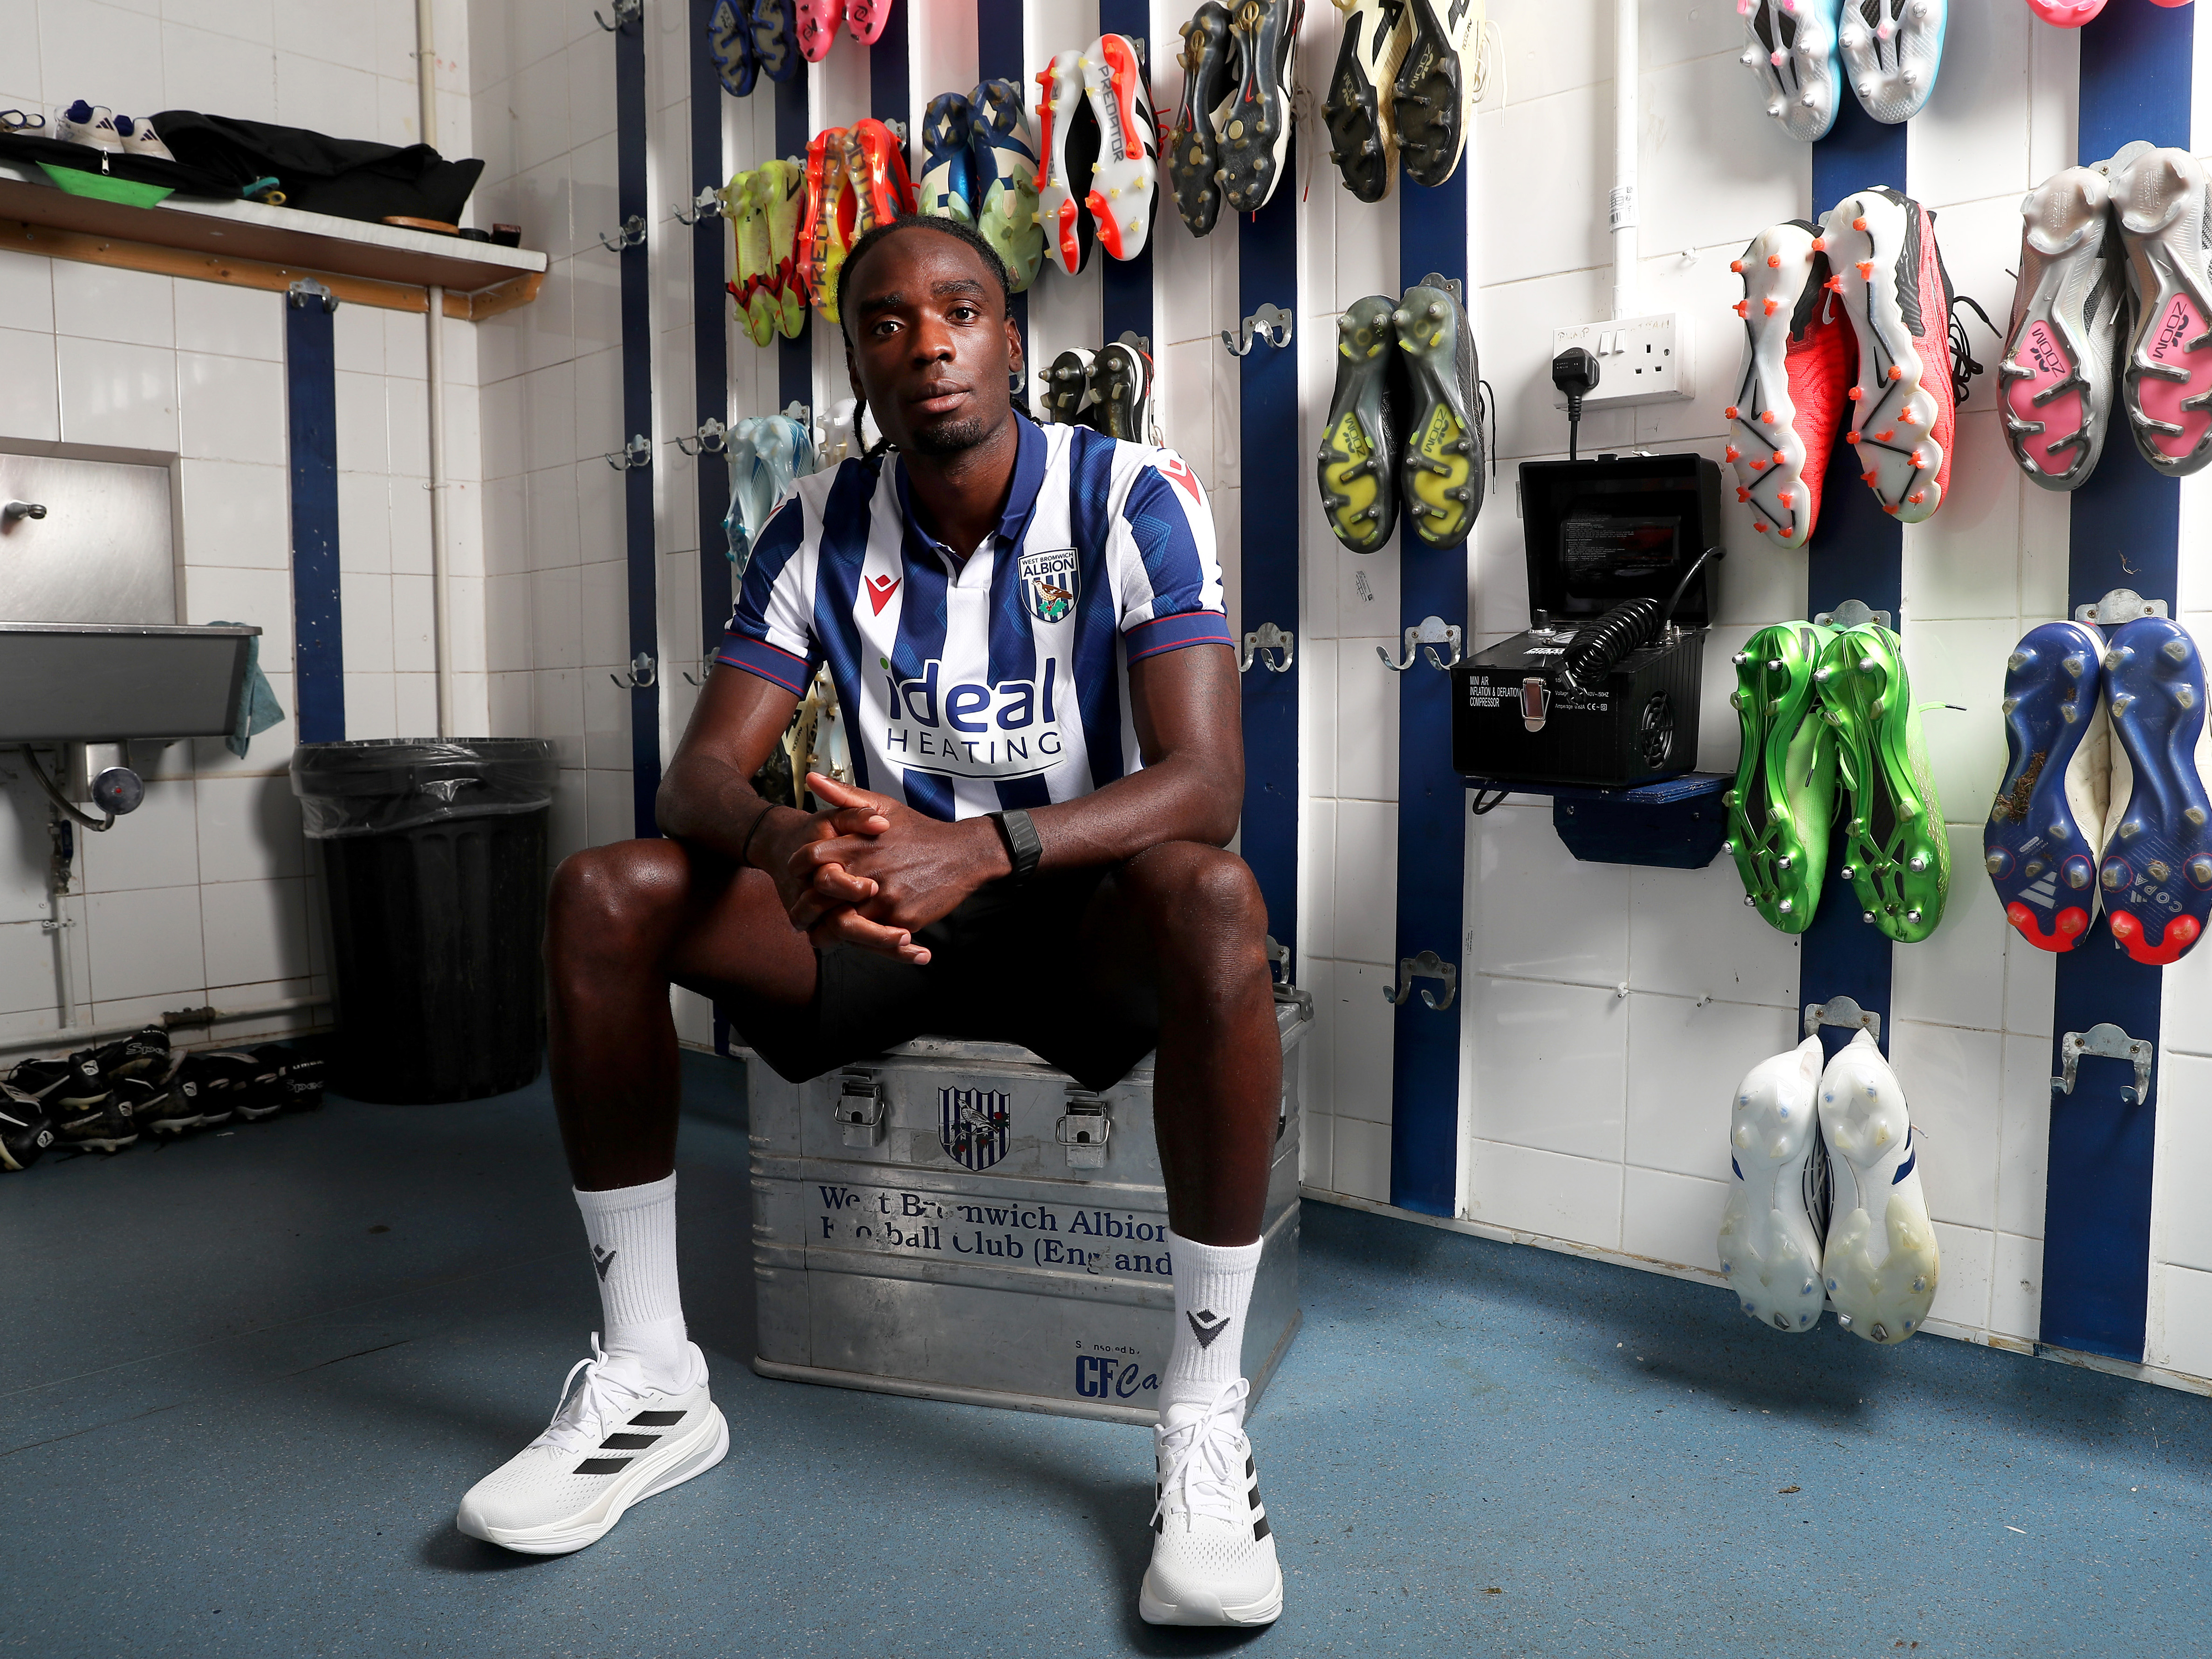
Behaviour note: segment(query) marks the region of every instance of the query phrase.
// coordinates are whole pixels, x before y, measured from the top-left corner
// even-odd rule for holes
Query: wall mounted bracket
[[[2152,1042],[2132,1038],[2118,1025],[2101,1022],[2084,1032],[2066,1032],[2061,1039],[2062,1074],[2051,1079],[2053,1094],[2075,1092],[2079,1060],[2084,1055],[2132,1061],[2135,1085],[2121,1088],[2122,1103],[2130,1105],[2148,1104],[2151,1092],[2151,1074],[2155,1049]]]
[[[295,308],[303,307],[313,301],[319,301],[325,312],[333,313],[340,301],[332,291],[312,277],[304,277],[293,282],[287,289],[288,304]]]
[[[1887,628],[1894,626],[1894,619],[1891,611],[1871,610],[1856,599],[1848,599],[1840,603],[1832,611],[1820,613],[1811,618],[1816,625],[1832,626],[1839,629],[1863,625],[1870,622]]]
[[[629,665],[625,676],[610,675],[610,679],[620,688],[629,690],[649,689],[657,683],[657,664],[653,657],[641,650]]]
[[[643,246],[647,239],[647,227],[642,215],[634,214],[623,222],[615,240],[610,240],[605,233],[599,233],[599,239],[604,247],[611,252],[621,252],[631,247]]]
[[[672,216],[679,223],[688,227],[695,225],[702,219],[720,216],[724,214],[723,199],[714,186],[708,185],[701,188],[689,205],[693,210],[687,214],[683,206],[672,209]]]
[[[1395,1006],[1403,1004],[1409,997],[1413,979],[1425,977],[1438,980],[1443,987],[1443,996],[1440,1001],[1427,988],[1421,991],[1420,999],[1428,1007],[1440,1012],[1449,1008],[1455,998],[1457,970],[1455,964],[1443,961],[1433,951],[1425,950],[1413,957],[1401,958],[1399,964],[1399,979],[1395,987],[1383,987],[1384,1000]]]
[[[1239,666],[1240,673],[1248,672],[1256,659],[1271,672],[1279,673],[1291,669],[1294,656],[1294,635],[1280,629],[1273,623],[1263,623],[1255,630],[1244,634]]]
[[[642,19],[643,0],[613,0],[614,21],[611,22],[595,8],[592,14],[595,21],[603,30],[611,33],[620,32]]]
[[[687,456],[695,456],[701,453],[716,454],[726,453],[728,429],[720,419],[711,417],[698,427],[695,434],[690,437],[679,435],[672,441],[680,452]]]
[[[1803,1012],[1803,1034],[1809,1038],[1823,1026],[1865,1030],[1878,1043],[1881,1039],[1881,1017],[1877,1013],[1863,1010],[1854,999],[1840,994],[1824,1004],[1806,1004]]]
[[[1405,673],[1414,665],[1417,648],[1425,655],[1432,667],[1446,672],[1463,659],[1463,631],[1458,624],[1447,624],[1438,616],[1430,615],[1417,626],[1408,627],[1404,631],[1402,660],[1393,660],[1384,647],[1374,647],[1384,665],[1397,672]],[[1447,646],[1451,653],[1449,660],[1439,658],[1435,648],[1438,645]]]
[[[2108,591],[2099,602],[2076,606],[2075,619],[2109,627],[2147,616],[2163,617],[2169,616],[2169,607],[2165,600],[2146,599],[2132,590],[2122,588]]]
[[[1241,357],[1249,354],[1256,337],[1279,349],[1291,344],[1294,331],[1294,316],[1290,311],[1271,303],[1259,304],[1253,314],[1243,319],[1236,335],[1224,329],[1219,335],[1226,349]]]
[[[652,458],[652,447],[648,438],[641,434],[633,435],[622,451],[606,454],[603,457],[612,468],[619,471],[649,467]]]

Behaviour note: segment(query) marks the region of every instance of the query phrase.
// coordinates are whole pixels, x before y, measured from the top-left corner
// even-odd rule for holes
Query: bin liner
[[[307,836],[313,839],[329,840],[385,833],[459,818],[523,814],[550,806],[557,767],[550,739],[489,738],[458,740],[386,739],[301,744],[290,763],[294,792],[301,800]]]
[[[333,1085],[355,1100],[411,1103],[453,1103],[507,1092],[531,1083],[541,1066],[545,1027],[542,943],[549,875],[549,830],[556,764],[550,743],[538,739],[390,740],[301,745],[292,763],[292,785],[324,860],[338,1013]]]

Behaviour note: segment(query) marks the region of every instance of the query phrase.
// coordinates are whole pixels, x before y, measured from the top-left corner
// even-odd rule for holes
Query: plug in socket
[[[1576,347],[1591,351],[1600,363],[1601,378],[1584,399],[1584,413],[1601,408],[1690,399],[1695,395],[1692,332],[1688,319],[1678,313],[1665,313],[1610,322],[1595,322],[1554,330],[1552,349],[1553,358]],[[1555,399],[1554,408],[1565,409],[1564,396]]]

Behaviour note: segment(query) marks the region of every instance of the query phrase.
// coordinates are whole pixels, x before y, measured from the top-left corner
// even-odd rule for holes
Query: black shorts
[[[799,1011],[726,995],[720,1009],[741,1039],[787,1081],[801,1082],[924,1036],[1019,1044],[1092,1091],[1115,1085],[1158,1043],[1157,1000],[1149,984],[1100,987],[1098,964],[1080,948],[1085,915],[1110,872],[1109,868],[1036,875],[1020,887],[993,883],[915,937],[933,953],[928,965],[917,967],[873,951],[842,945],[817,948],[817,988],[811,1003]]]

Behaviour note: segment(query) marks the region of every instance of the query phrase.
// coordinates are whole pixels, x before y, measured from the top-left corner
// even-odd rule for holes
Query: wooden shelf
[[[34,169],[0,162],[0,246],[52,257],[279,292],[310,276],[345,301],[420,313],[427,310],[427,287],[444,288],[446,315],[474,321],[531,302],[539,290],[547,263],[544,253],[247,202],[173,197],[149,209],[64,192]]]

